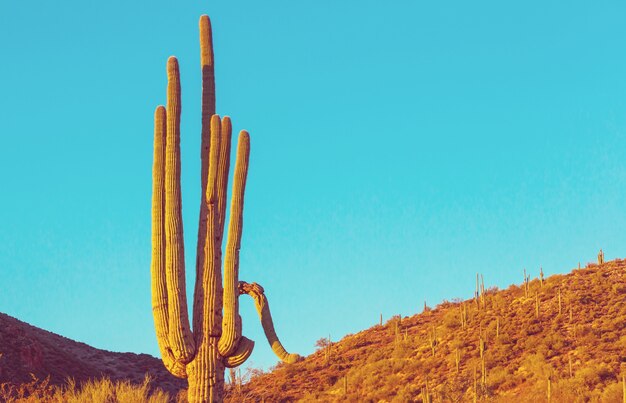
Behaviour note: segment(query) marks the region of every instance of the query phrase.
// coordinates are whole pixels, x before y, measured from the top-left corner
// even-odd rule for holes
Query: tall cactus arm
[[[209,337],[219,337],[221,332],[222,306],[222,287],[221,268],[219,257],[221,247],[218,243],[217,229],[218,225],[217,181],[220,152],[221,121],[219,115],[213,115],[211,122],[211,144],[209,154],[208,176],[206,197],[207,205],[207,241],[205,249],[206,264],[201,277],[202,287],[205,293],[202,310],[193,313],[203,318],[202,323],[203,343],[207,341]]]
[[[216,111],[214,67],[211,26],[208,16],[202,15],[199,22],[201,58],[202,84],[201,123],[201,147],[200,151],[201,163],[201,183],[199,219],[196,255],[196,278],[202,278],[201,271],[206,266],[204,251],[207,242],[206,233],[207,208],[206,203],[206,192],[209,158],[210,136],[210,120]],[[195,285],[193,311],[196,312],[202,309],[203,293],[201,289],[202,282],[197,281]],[[202,327],[202,317],[194,317],[193,322],[194,332]]]
[[[227,195],[228,179],[230,164],[231,141],[232,131],[232,124],[229,116],[222,117],[221,125],[221,129],[219,155],[219,162],[217,174],[217,196],[218,218],[218,229],[217,234],[220,247],[223,237]]]
[[[164,213],[164,163],[165,141],[165,110],[164,106],[158,106],[155,112],[154,123],[153,191],[152,196],[152,250],[151,273],[152,307],[158,344],[162,355],[170,349],[168,340],[167,295],[165,267]]]
[[[211,120],[211,132],[207,181],[206,204],[207,208],[205,258],[205,265],[200,270],[200,277],[195,280],[201,283],[201,289],[204,296],[200,302],[194,306],[194,323],[199,323],[199,327],[193,330],[197,345],[197,353],[195,358],[190,364],[187,369],[190,374],[188,396],[189,402],[207,402],[222,401],[222,391],[220,386],[223,382],[223,365],[217,353],[217,342],[221,328],[221,303],[222,297],[221,268],[218,261],[218,251],[220,247],[216,241],[217,213],[216,191],[220,136],[220,117],[214,114]]]
[[[164,173],[165,169],[164,165],[166,141],[166,109],[162,106],[158,106],[155,112],[154,155],[153,172],[152,217],[152,251],[151,274],[152,306],[157,340],[164,365],[173,374],[178,377],[186,378],[185,366],[177,363],[170,348],[168,337],[168,304],[165,267],[164,204]]]
[[[165,216],[166,252],[166,271],[168,306],[168,338],[173,354],[177,361],[184,364],[189,362],[193,359],[195,351],[195,344],[190,329],[187,308],[185,281],[183,234],[181,206],[180,177],[180,125],[181,103],[179,69],[177,59],[170,56],[167,65],[168,85],[167,90],[167,108],[166,119],[167,125],[165,163]]]
[[[212,31],[210,19],[207,15],[201,15],[199,22],[201,57],[202,79],[202,119],[203,125],[208,129],[212,115],[215,114],[216,106],[215,86],[214,67],[214,55],[212,43]],[[207,149],[202,151],[208,151],[208,146]]]
[[[229,357],[237,347],[241,334],[241,322],[239,318],[239,306],[238,301],[239,293],[238,286],[239,254],[243,225],[243,215],[244,195],[249,161],[250,143],[249,134],[245,131],[241,131],[239,136],[232,191],[229,227],[224,264],[224,316],[222,326],[222,335],[218,344],[220,355]]]
[[[288,353],[282,345],[277,336],[274,327],[267,299],[264,293],[264,289],[256,283],[248,283],[241,281],[239,283],[239,292],[242,294],[247,294],[251,296],[255,302],[255,306],[267,339],[272,349],[279,359],[284,362],[289,364],[297,362],[303,358],[299,355],[294,353]]]

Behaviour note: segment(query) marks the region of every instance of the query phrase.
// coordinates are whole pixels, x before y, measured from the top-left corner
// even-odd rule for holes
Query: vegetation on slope
[[[107,378],[102,378],[98,380],[88,380],[78,387],[73,379],[69,379],[64,386],[49,384],[49,378],[39,381],[34,375],[32,381],[20,384],[4,383],[0,384],[0,401],[10,403],[82,403],[86,402],[95,403],[168,403],[175,400],[166,392],[152,386],[150,377],[146,376],[143,383],[138,385],[127,380],[114,382]],[[182,396],[177,401],[186,401]]]
[[[185,382],[170,375],[160,360],[146,354],[120,353],[98,349],[30,325],[0,312],[0,383],[19,385],[32,383],[33,377],[41,380],[48,379],[48,385],[64,386],[68,378],[74,379],[78,385],[91,379],[109,378],[112,382],[127,381],[140,386],[147,374],[161,389],[175,395],[185,386]]]
[[[386,323],[344,338],[325,347],[322,339],[318,344],[323,347],[300,363],[287,366],[280,364],[272,372],[253,377],[248,383],[233,385],[228,389],[228,400],[233,401],[428,401],[435,402],[486,401],[621,402],[624,388],[623,377],[626,371],[626,260],[616,260],[599,265],[590,264],[567,275],[555,275],[548,278],[527,279],[522,286],[513,285],[504,290],[478,288],[476,298],[464,301],[445,302],[433,309],[411,317],[394,317]]]

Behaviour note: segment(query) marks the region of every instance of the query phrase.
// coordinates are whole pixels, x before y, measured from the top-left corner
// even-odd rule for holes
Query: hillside
[[[126,380],[138,385],[143,383],[145,374],[150,374],[154,384],[165,390],[175,394],[187,384],[170,375],[166,370],[160,360],[147,354],[119,353],[102,350],[72,340],[30,325],[0,312],[0,384],[7,383],[20,384],[32,381],[31,375],[42,380],[49,376],[51,385],[64,385],[68,377],[72,377],[78,383],[91,379],[106,377],[113,381]]]
[[[253,376],[250,381],[229,386],[228,401],[398,401],[451,401],[535,402],[571,402],[582,401],[622,402],[622,377],[626,372],[626,260],[617,259],[600,265],[589,264],[566,275],[555,275],[545,279],[535,278],[520,286],[514,284],[505,290],[489,289],[483,291],[478,298],[464,301],[444,302],[435,308],[410,317],[395,317],[385,323],[346,337],[326,348],[322,347],[302,362],[288,366],[279,364],[272,372]]]

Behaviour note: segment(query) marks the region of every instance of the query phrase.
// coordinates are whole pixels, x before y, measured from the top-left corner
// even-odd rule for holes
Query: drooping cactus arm
[[[248,168],[250,147],[249,134],[245,131],[241,131],[239,136],[232,191],[229,227],[224,264],[224,294],[223,298],[224,314],[222,325],[222,334],[218,345],[220,354],[227,357],[231,355],[237,347],[241,336],[241,322],[239,318],[239,306],[238,302],[239,292],[238,270],[239,266],[239,254],[243,224],[243,202]]]
[[[278,338],[275,331],[267,299],[264,293],[264,289],[256,283],[248,283],[241,281],[239,283],[239,292],[242,294],[248,294],[253,298],[257,312],[259,316],[267,339],[273,351],[281,361],[291,364],[301,360],[303,358],[299,355],[294,353],[291,354],[287,352]]]
[[[168,336],[170,347],[176,360],[181,363],[188,363],[193,359],[195,351],[195,345],[189,324],[187,308],[184,263],[183,228],[182,222],[180,182],[180,124],[181,102],[179,70],[176,58],[170,57],[167,64],[168,85],[167,90],[167,108],[166,119],[167,125],[165,163],[165,202],[166,268],[168,315]]]
[[[206,192],[208,172],[210,139],[210,124],[211,118],[215,113],[215,96],[214,63],[211,28],[209,17],[203,14],[199,22],[201,57],[202,83],[201,126],[201,147],[200,151],[201,163],[201,185],[198,234],[196,252],[196,278],[202,278],[202,271],[206,264],[204,256],[207,238],[206,222],[207,218]],[[201,281],[196,281],[194,295],[193,312],[201,311],[204,298]],[[202,327],[202,316],[194,316],[193,321],[194,332]]]
[[[252,353],[254,346],[255,342],[243,336],[239,340],[237,347],[232,354],[224,359],[224,363],[227,368],[233,368],[238,366],[244,363]]]

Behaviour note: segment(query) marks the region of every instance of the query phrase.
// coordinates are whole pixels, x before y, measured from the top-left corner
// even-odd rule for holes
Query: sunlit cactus
[[[276,334],[264,290],[257,283],[239,282],[239,254],[243,224],[243,205],[249,158],[250,140],[247,131],[241,131],[239,135],[232,190],[229,227],[224,257],[224,277],[222,281],[222,240],[225,224],[226,196],[230,161],[231,123],[229,118],[215,115],[215,91],[213,54],[210,21],[207,15],[200,18],[200,33],[202,80],[201,180],[202,192],[198,235],[192,331],[187,311],[180,177],[180,126],[181,104],[180,77],[177,58],[171,57],[167,64],[167,107],[158,106],[155,113],[152,217],[152,304],[157,339],[164,365],[175,376],[189,379],[188,400],[192,402],[218,402],[223,400],[224,370],[242,364],[251,354],[254,342],[243,336],[238,301],[240,294],[248,294],[253,298],[264,330],[272,349],[283,362],[292,363],[301,359],[297,354],[289,354],[283,347]]]
[[[598,265],[600,265],[604,264],[604,253],[602,249],[601,248],[598,254]]]

